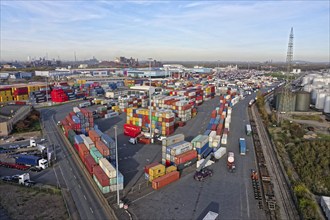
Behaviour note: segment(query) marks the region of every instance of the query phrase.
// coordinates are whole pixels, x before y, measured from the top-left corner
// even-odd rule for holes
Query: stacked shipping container
[[[151,115],[151,120],[150,122],[149,113],[150,111],[147,109],[141,109],[127,108],[127,124],[129,124],[141,127],[141,128],[150,129],[150,125],[151,126],[153,130],[157,129],[159,134],[168,136],[174,132],[174,121],[175,117],[174,113],[170,110],[157,110],[159,111],[153,110],[151,111],[152,117]]]

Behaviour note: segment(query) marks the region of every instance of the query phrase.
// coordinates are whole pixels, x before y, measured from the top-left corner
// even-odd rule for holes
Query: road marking
[[[93,211],[91,207],[90,206],[90,210],[93,214]]]
[[[149,193],[131,202],[133,203],[137,201],[150,195],[156,191],[153,191]]]
[[[79,185],[78,183],[78,187],[81,189],[80,183]]]
[[[85,200],[87,200],[86,196],[84,195]]]
[[[249,204],[249,200],[248,197],[247,186],[246,189],[246,194],[247,206],[247,210],[248,220],[250,216]]]
[[[74,174],[74,178],[77,179],[75,175]]]

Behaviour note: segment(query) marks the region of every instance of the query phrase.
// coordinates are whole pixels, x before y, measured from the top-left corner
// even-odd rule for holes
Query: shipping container
[[[174,161],[176,165],[181,164],[186,163],[186,162],[191,160],[197,157],[197,151],[195,150],[192,150],[188,151],[182,154],[175,156],[175,157]]]
[[[84,163],[90,175],[94,174],[93,173],[93,170],[96,165],[97,167],[97,164],[94,159],[90,154],[86,154],[88,155],[85,155],[85,159]]]
[[[103,158],[102,154],[96,149],[98,148],[93,147],[90,149],[90,153],[93,158],[97,164],[99,163],[99,159]]]
[[[248,135],[248,136],[252,134],[252,129],[250,124],[247,124],[246,127],[246,135]]]
[[[181,164],[177,164],[177,168],[179,172],[180,171],[196,163],[197,159],[197,158],[198,157],[194,158],[186,162]]]
[[[116,170],[114,166],[105,158],[101,158],[100,160],[99,158],[99,164],[102,169],[109,178],[113,178],[116,177]]]
[[[110,152],[109,148],[101,141],[99,140],[95,142],[95,146],[104,157],[106,157],[110,156]]]
[[[144,167],[144,170],[146,174],[149,174],[149,169],[155,166],[159,165],[159,163],[158,162],[154,162],[150,164],[149,164]]]
[[[180,173],[178,171],[174,171],[169,173],[161,177],[157,178],[152,181],[152,188],[156,190],[161,188],[179,179],[180,177]]]
[[[93,170],[93,176],[95,176],[101,185],[101,186],[105,187],[103,186],[109,186],[110,184],[110,180],[109,178],[100,166],[95,166]]]
[[[173,145],[180,142],[184,141],[184,137],[185,138],[183,134],[176,134],[178,135],[174,135],[166,138],[162,140],[162,146],[166,146]]]
[[[245,138],[240,138],[239,141],[239,147],[240,153],[241,155],[245,155],[246,153],[246,143]]]

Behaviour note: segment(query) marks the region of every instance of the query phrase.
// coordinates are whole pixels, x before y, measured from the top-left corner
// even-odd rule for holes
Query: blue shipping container
[[[244,138],[240,138],[239,145],[240,149],[240,153],[241,155],[245,155],[246,153],[246,142]]]
[[[196,148],[197,154],[202,154],[202,152],[204,152],[208,147],[209,149],[209,142],[208,142],[201,148]]]

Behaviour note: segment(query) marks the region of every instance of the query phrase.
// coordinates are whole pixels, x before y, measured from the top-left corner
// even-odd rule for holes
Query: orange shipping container
[[[197,157],[197,151],[195,150],[192,150],[188,151],[182,154],[175,156],[175,164],[181,164],[193,159]]]
[[[85,159],[85,156],[89,154],[89,150],[88,149],[84,143],[80,143],[79,145],[78,143],[78,149],[79,155],[82,161],[83,163]]]
[[[108,147],[101,141],[96,141],[95,144],[95,146],[103,156],[108,156],[110,155],[110,151]]]
[[[91,139],[95,144],[96,141],[100,141],[101,139],[101,138],[95,130],[89,130],[88,134]]]
[[[161,188],[179,179],[180,177],[180,173],[178,171],[174,171],[160,177],[153,180],[152,183],[152,188],[156,190]]]

